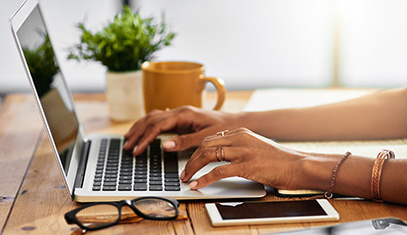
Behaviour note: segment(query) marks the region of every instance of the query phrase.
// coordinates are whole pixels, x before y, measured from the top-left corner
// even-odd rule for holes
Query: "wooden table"
[[[78,227],[74,225],[67,225],[63,217],[66,212],[79,206],[79,203],[71,201],[64,187],[49,143],[44,131],[38,112],[31,94],[13,94],[6,96],[0,109],[0,218],[1,232],[5,234],[69,234]],[[136,224],[119,225],[99,231],[108,234],[119,234],[123,233],[152,234],[261,234],[331,224],[326,222],[247,226],[212,227],[204,209],[204,201],[181,202],[180,208],[181,212],[187,214],[189,219],[185,221],[143,221]],[[100,94],[76,94],[75,98],[77,109],[84,124],[87,132],[114,133],[125,133],[132,123],[115,123],[109,120],[104,95]],[[376,203],[369,201],[330,200],[341,216],[339,223],[383,217],[396,217],[407,220],[407,207],[388,203]],[[251,94],[248,90],[238,92],[229,92],[224,108],[225,111],[236,112],[242,109]],[[295,200],[299,198],[291,199],[279,198],[270,193],[266,197],[257,200],[278,201],[276,200]],[[209,93],[209,98],[214,101],[213,93]]]

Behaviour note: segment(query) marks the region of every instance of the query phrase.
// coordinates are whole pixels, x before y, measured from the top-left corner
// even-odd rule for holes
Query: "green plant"
[[[50,90],[55,74],[58,74],[59,68],[55,60],[54,52],[50,42],[49,36],[46,34],[44,34],[44,42],[34,49],[30,49],[26,47],[23,50],[30,72],[35,84],[39,97],[43,96],[46,92]]]
[[[152,59],[153,53],[165,46],[169,46],[171,41],[175,36],[174,32],[169,32],[163,18],[159,25],[153,23],[153,18],[142,18],[139,13],[133,13],[129,6],[124,6],[122,14],[116,15],[111,23],[98,32],[93,33],[85,27],[83,23],[79,23],[78,26],[82,33],[80,43],[73,46],[67,58],[71,59],[100,61],[104,65],[111,71],[115,71],[119,72],[126,71],[140,70],[141,64],[146,61]]]

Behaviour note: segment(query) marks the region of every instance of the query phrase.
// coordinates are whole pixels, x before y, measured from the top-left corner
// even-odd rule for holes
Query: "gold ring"
[[[216,153],[216,157],[218,162],[225,161],[226,161],[223,147],[221,146],[217,146]]]
[[[223,137],[224,135],[225,137],[225,133],[226,133],[230,130],[223,130],[225,131],[217,132],[216,135],[219,135]]]

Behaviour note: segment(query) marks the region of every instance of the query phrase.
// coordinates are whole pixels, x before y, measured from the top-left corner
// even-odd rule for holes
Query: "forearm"
[[[240,117],[242,125],[260,134],[276,140],[342,140],[400,138],[407,137],[407,89],[397,89],[377,92],[359,98],[327,105],[304,108],[275,110],[265,112],[249,113],[243,113]]]
[[[371,189],[371,183],[372,171],[375,158],[368,158],[354,155],[350,155],[341,165],[338,169],[334,186],[334,193],[370,199],[372,198]],[[405,173],[407,170],[407,160],[394,159],[392,160],[386,160],[384,164],[380,183],[381,195],[384,201],[407,204],[407,178]],[[326,191],[328,189],[334,166],[343,155],[332,155],[314,154],[304,160],[302,164],[301,184],[306,188]]]

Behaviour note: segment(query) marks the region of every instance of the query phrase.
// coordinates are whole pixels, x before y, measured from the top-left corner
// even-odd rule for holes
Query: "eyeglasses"
[[[179,204],[177,200],[169,198],[153,197],[141,197],[133,200],[124,200],[117,202],[95,202],[73,210],[65,214],[65,219],[68,224],[76,224],[82,229],[82,233],[88,231],[102,229],[121,223],[133,223],[144,219],[157,220],[169,220],[176,219],[179,214],[178,208]]]

